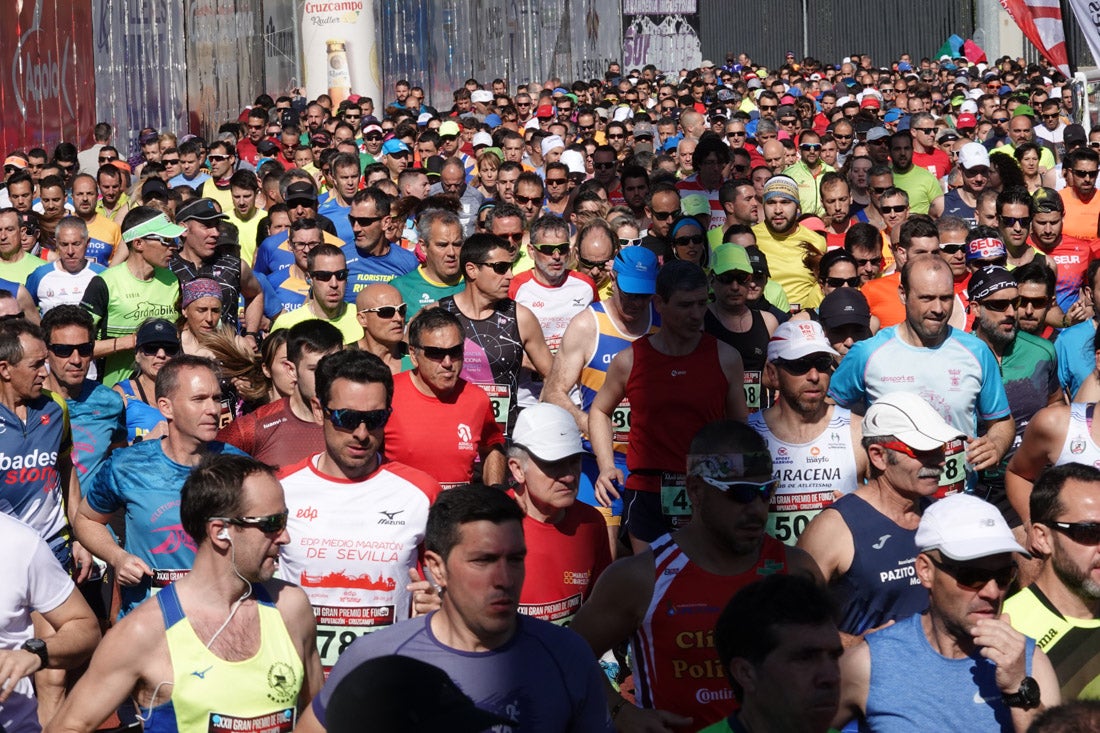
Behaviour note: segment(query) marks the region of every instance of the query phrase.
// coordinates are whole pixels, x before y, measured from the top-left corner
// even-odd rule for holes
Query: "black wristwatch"
[[[1003,693],[1002,699],[1006,706],[1020,708],[1027,710],[1033,709],[1039,706],[1041,697],[1039,685],[1034,678],[1026,677],[1021,682],[1017,692],[1011,694]]]
[[[40,668],[44,669],[49,666],[49,657],[46,643],[42,639],[34,638],[25,642],[20,648],[37,655],[40,659],[42,664]]]

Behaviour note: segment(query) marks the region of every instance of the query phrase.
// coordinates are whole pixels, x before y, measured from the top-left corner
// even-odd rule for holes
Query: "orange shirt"
[[[899,292],[900,280],[900,271],[873,280],[863,285],[861,291],[867,300],[872,314],[878,318],[882,328],[895,325],[905,320],[905,308]]]
[[[1094,194],[1091,200],[1086,203],[1080,199],[1072,188],[1068,187],[1060,191],[1065,209],[1065,214],[1063,222],[1063,235],[1090,240],[1097,238],[1098,228],[1098,220],[1100,220],[1100,195]]]

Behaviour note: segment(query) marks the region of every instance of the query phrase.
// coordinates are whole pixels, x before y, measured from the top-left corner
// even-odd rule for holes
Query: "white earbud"
[[[218,539],[226,540],[231,543],[231,539],[227,529],[224,528],[220,530],[217,536]]]

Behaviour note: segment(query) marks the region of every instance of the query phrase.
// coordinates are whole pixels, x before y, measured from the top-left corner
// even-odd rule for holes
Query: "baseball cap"
[[[863,437],[893,437],[917,451],[934,450],[953,440],[964,438],[964,434],[950,425],[921,397],[915,393],[899,391],[885,394],[869,407],[864,418],[862,429]]]
[[[179,207],[176,213],[176,221],[179,225],[190,220],[205,221],[205,222],[228,219],[228,215],[218,210],[216,202],[208,198],[198,198],[187,202]]]
[[[1064,213],[1064,203],[1059,193],[1054,189],[1047,187],[1041,187],[1036,190],[1032,196],[1035,213],[1054,213],[1052,212]]]
[[[454,733],[479,733],[499,725],[515,726],[514,721],[477,707],[443,670],[420,660],[400,655],[385,655],[365,661],[348,673],[337,685],[325,710],[326,728],[331,733],[360,733],[364,728],[364,716],[369,716],[371,731],[424,731],[445,730]],[[416,704],[407,703],[415,696]]]
[[[767,361],[772,362],[778,359],[795,360],[814,354],[824,353],[836,356],[840,355],[832,347],[827,339],[819,322],[809,320],[789,321],[780,324],[769,341],[767,349]]]
[[[475,134],[472,141],[472,146],[475,150],[479,147],[489,147],[493,145],[492,136],[486,132],[482,131]]]
[[[755,244],[745,247],[754,275],[763,275],[765,278],[770,277],[770,271],[766,256]]]
[[[162,344],[172,344],[179,345],[180,341],[177,330],[170,321],[163,319],[151,319],[140,326],[136,335],[136,347],[139,348],[144,345],[153,343]]]
[[[877,97],[869,95],[864,97],[860,103],[860,109],[873,108],[877,109],[881,108],[881,102]]]
[[[718,275],[735,270],[752,274],[754,270],[744,247],[731,243],[724,243],[713,249],[711,260],[711,267],[714,274]]]
[[[1018,287],[1018,283],[1010,272],[1004,267],[993,265],[989,265],[979,269],[972,274],[967,286],[968,297],[971,302],[980,301],[1003,289]]]
[[[460,128],[457,122],[450,120],[444,120],[440,125],[437,131],[440,137],[449,136],[457,136],[460,132]]]
[[[869,142],[891,137],[890,136],[890,132],[883,127],[876,126],[870,129],[866,134],[866,141]]]
[[[859,325],[869,330],[871,313],[865,296],[858,289],[843,287],[834,290],[823,299],[818,308],[818,313],[822,327],[831,329],[847,325]]]
[[[644,137],[648,137],[652,140],[656,135],[655,127],[649,122],[641,121],[635,124],[633,132],[634,139],[637,140]]]
[[[959,493],[940,499],[924,510],[915,537],[915,543],[919,551],[924,552],[935,549],[952,560],[967,561],[1000,554],[1017,553],[1030,556],[1028,552],[1017,542],[1001,513],[995,506],[973,495]]]
[[[1063,141],[1065,145],[1079,144],[1083,144],[1087,142],[1087,136],[1083,127],[1079,124],[1074,123],[1066,126],[1063,132]]]
[[[997,238],[989,237],[981,237],[969,241],[966,245],[965,258],[968,263],[978,260],[995,259],[1007,256],[1007,252],[1003,241]]]
[[[553,107],[550,105],[541,105],[536,109],[535,118],[546,118],[553,117],[554,115]]]
[[[975,115],[968,112],[966,112],[959,115],[956,122],[956,128],[960,130],[975,128],[977,125],[977,120]]]
[[[656,254],[644,246],[630,246],[622,248],[615,258],[613,266],[613,270],[616,275],[616,283],[619,290],[625,293],[639,295],[653,295],[656,291],[656,284],[658,265]]]
[[[28,164],[27,160],[17,155],[8,155],[5,159],[3,164],[5,168],[10,167],[20,170],[25,169]]]
[[[297,201],[307,202],[311,206],[316,205],[318,200],[317,194],[313,184],[306,181],[298,181],[288,186],[285,197],[285,202],[288,206],[292,206],[292,202]]]
[[[161,213],[121,233],[124,242],[130,242],[143,237],[152,236],[157,236],[172,239],[179,237],[187,231],[185,227],[176,225],[169,221],[165,214]]]
[[[540,403],[522,410],[517,419],[511,435],[513,443],[525,449],[528,453],[541,460],[551,462],[558,461],[584,452],[581,434],[571,413],[556,405],[547,403]]]
[[[390,155],[402,153],[411,153],[410,149],[406,143],[397,138],[391,138],[383,143],[381,152],[385,155]]]
[[[888,123],[893,123],[898,121],[903,115],[900,109],[894,108],[886,112],[886,113],[882,118],[883,122]]]
[[[681,212],[686,216],[696,217],[702,215],[707,215],[711,214],[709,201],[705,195],[701,194],[689,194],[682,197],[681,202]]]
[[[491,91],[478,89],[472,92],[471,95],[471,101],[475,103],[491,103],[493,100],[493,95]]]
[[[957,141],[960,137],[959,132],[950,128],[945,128],[938,133],[936,137],[936,142],[940,144]]]
[[[373,133],[380,134],[384,134],[384,130],[380,124],[376,122],[370,122],[365,124],[362,129],[364,135]]]
[[[141,193],[141,197],[143,201],[153,198],[159,198],[160,200],[167,201],[169,195],[168,191],[168,187],[164,181],[158,177],[155,176],[148,179],[142,184]]]
[[[559,162],[566,165],[570,174],[586,174],[584,159],[583,155],[579,151],[567,149],[563,152]]]
[[[989,154],[985,147],[980,143],[972,142],[966,144],[959,150],[958,159],[958,164],[963,168],[968,170],[977,167],[984,167],[988,168],[990,164]]]
[[[561,137],[557,135],[550,135],[542,139],[541,144],[541,152],[543,156],[558,148],[564,148],[565,144]]]

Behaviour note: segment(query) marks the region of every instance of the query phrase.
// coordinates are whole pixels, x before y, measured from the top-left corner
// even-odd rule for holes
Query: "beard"
[[[1055,550],[1050,559],[1051,566],[1059,580],[1074,594],[1086,601],[1094,601],[1100,598],[1100,584],[1089,576],[1089,572],[1069,562],[1060,547],[1060,542],[1056,537],[1055,542]]]

